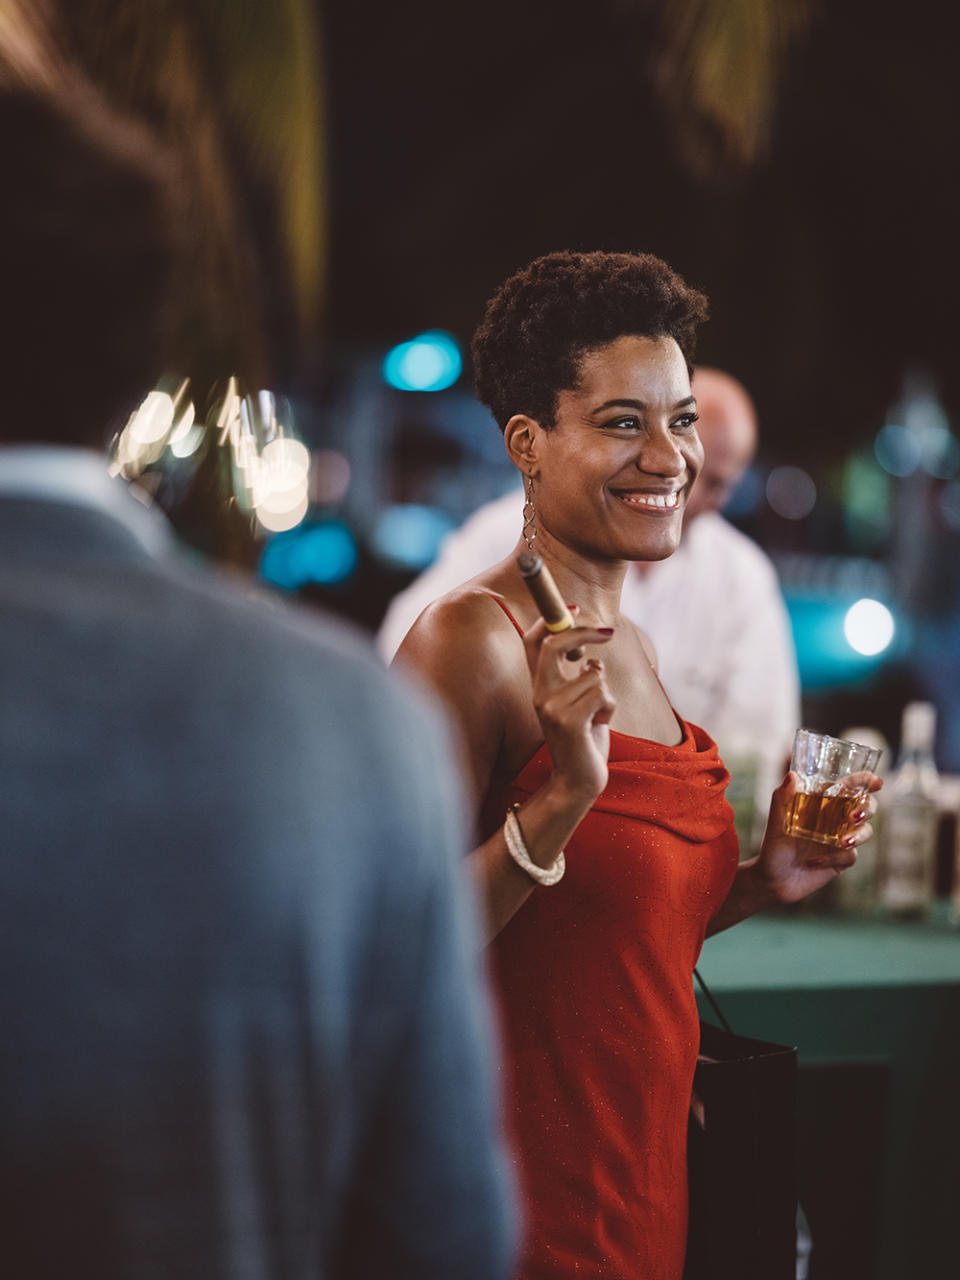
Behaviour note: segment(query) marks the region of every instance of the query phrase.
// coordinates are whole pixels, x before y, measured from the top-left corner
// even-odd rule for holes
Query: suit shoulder
[[[177,568],[166,576],[172,592],[181,591],[194,610],[211,623],[238,627],[237,640],[247,637],[261,643],[278,645],[294,651],[321,652],[351,662],[371,663],[380,667],[373,653],[371,637],[359,627],[320,608],[307,605],[254,582],[236,582],[211,570]]]

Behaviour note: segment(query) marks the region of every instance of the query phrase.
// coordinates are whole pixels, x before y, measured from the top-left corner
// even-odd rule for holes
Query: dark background
[[[774,556],[791,609],[813,573],[820,606],[836,593],[829,583],[855,559],[853,595],[877,595],[870,569],[876,567],[899,619],[898,645],[869,678],[805,681],[805,716],[834,733],[851,723],[877,723],[895,744],[901,707],[911,697],[931,697],[942,711],[938,751],[944,766],[960,770],[960,527],[939,514],[944,482],[920,477],[860,487],[855,521],[844,466],[855,453],[878,473],[871,446],[914,372],[928,377],[955,429],[960,405],[956,302],[960,273],[960,107],[951,6],[939,0],[895,6],[863,0],[816,0],[782,59],[766,124],[766,144],[751,163],[738,163],[680,101],[670,103],[657,82],[665,4],[610,0],[581,4],[496,0],[471,8],[424,0],[391,7],[329,0],[319,3],[328,116],[329,260],[321,361],[335,376],[360,353],[370,361],[426,328],[448,328],[466,349],[484,303],[504,278],[536,255],[559,248],[642,250],[660,254],[711,299],[712,319],[702,332],[699,359],[741,377],[757,402],[761,427],[758,475],[781,463],[805,467],[817,483],[818,503],[806,520],[784,520],[764,504],[733,519]],[[388,474],[418,468],[418,455],[437,464],[457,431],[425,430],[413,397],[402,408],[388,398],[371,408]],[[313,590],[315,599],[374,627],[390,596],[414,573],[389,570],[373,558],[348,583]],[[453,516],[461,519],[488,495],[468,488]],[[794,633],[803,657],[813,642]],[[460,470],[478,474],[469,455]],[[392,501],[411,500],[397,485]]]
[[[749,169],[719,162],[708,176],[693,172],[677,142],[676,120],[664,107],[651,75],[656,18],[612,0],[583,4],[492,0],[474,9],[425,0],[390,7],[329,0],[321,5],[329,112],[331,228],[327,331],[330,342],[396,342],[425,327],[445,327],[467,341],[486,298],[506,275],[538,253],[560,248],[636,249],[658,253],[711,297],[712,319],[702,340],[700,357],[742,377],[757,399],[766,449],[815,468],[848,446],[873,437],[910,366],[931,371],[952,416],[960,398],[954,315],[958,273],[958,79],[948,3],[926,0],[895,6],[851,0],[815,4],[810,28],[793,43],[780,78],[767,155]]]

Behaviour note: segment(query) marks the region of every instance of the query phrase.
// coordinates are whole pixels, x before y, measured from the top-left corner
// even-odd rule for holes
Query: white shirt
[[[660,679],[677,712],[712,735],[733,772],[746,757],[756,757],[758,773],[753,790],[762,815],[766,813],[770,791],[782,777],[800,716],[800,694],[797,664],[789,620],[772,563],[753,541],[715,513],[703,513],[689,523],[678,550],[669,558],[627,574],[621,601],[622,612],[649,635],[657,652]],[[389,662],[413,622],[430,602],[513,552],[521,527],[522,491],[511,492],[481,508],[444,541],[437,562],[391,602],[376,641],[382,656]]]

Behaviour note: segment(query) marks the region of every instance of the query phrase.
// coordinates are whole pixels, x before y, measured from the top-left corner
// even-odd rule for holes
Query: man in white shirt
[[[657,652],[660,678],[678,713],[712,733],[733,772],[730,797],[737,811],[742,844],[751,845],[767,809],[769,793],[785,769],[800,714],[799,677],[789,622],[773,566],[763,551],[719,514],[755,454],[757,442],[756,414],[748,393],[737,380],[717,369],[699,368],[693,380],[705,463],[687,504],[682,542],[678,550],[664,561],[634,564],[625,581],[621,609],[651,637]],[[444,542],[437,562],[390,603],[376,642],[388,662],[420,612],[436,598],[516,550],[522,523],[523,494],[518,488],[479,509]]]

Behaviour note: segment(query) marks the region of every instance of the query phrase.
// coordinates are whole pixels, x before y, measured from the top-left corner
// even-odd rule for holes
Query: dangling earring
[[[536,517],[533,494],[533,480],[531,474],[524,477],[525,500],[522,512],[523,521],[522,536],[529,550],[533,552],[533,544],[537,534],[535,521]]]

